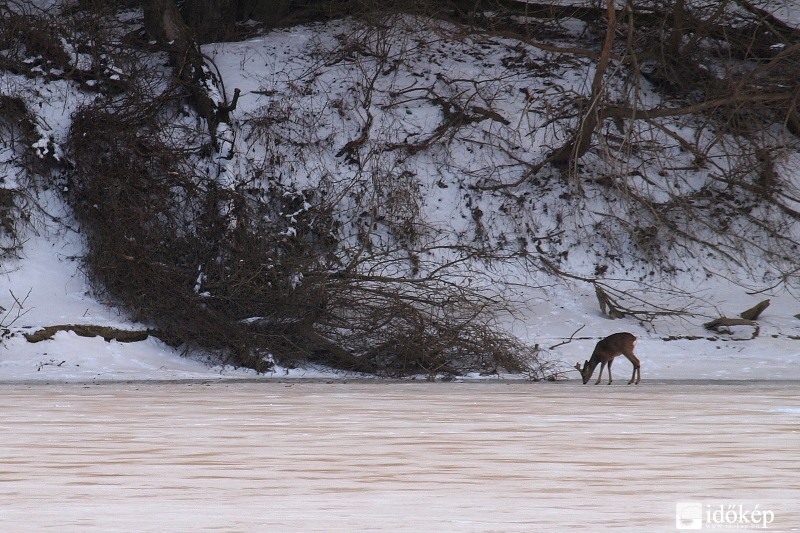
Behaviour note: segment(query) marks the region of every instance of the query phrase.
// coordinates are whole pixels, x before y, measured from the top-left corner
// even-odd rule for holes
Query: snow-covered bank
[[[70,381],[212,379],[258,377],[254,372],[216,366],[196,354],[187,356],[153,338],[141,342],[127,343],[80,337],[72,332],[58,332],[53,339],[36,343],[28,343],[23,334],[52,324],[90,324],[132,329],[146,329],[141,325],[132,323],[120,312],[101,303],[93,297],[77,258],[81,251],[79,234],[67,232],[57,236],[49,235],[31,236],[24,249],[24,259],[2,276],[7,292],[0,295],[0,306],[12,309],[11,293],[24,303],[23,313],[10,329],[14,334],[0,345],[0,381]],[[543,295],[531,300],[527,310],[510,324],[512,329],[529,343],[538,344],[547,356],[562,361],[564,368],[588,358],[596,340],[614,331],[627,330],[638,336],[637,353],[642,361],[643,385],[650,379],[800,380],[800,321],[794,316],[800,309],[796,300],[788,295],[773,297],[770,306],[759,321],[760,335],[749,341],[752,329],[746,328],[734,335],[743,341],[704,330],[704,318],[657,321],[655,331],[649,331],[632,320],[609,320],[600,314],[594,293],[572,289],[557,289],[547,298]],[[757,302],[762,296],[747,296],[742,289],[725,284],[719,287],[720,311],[732,317]],[[314,368],[300,369],[277,368],[265,377],[332,378],[347,376]],[[615,382],[621,385],[626,382],[631,366],[619,357],[614,367]],[[576,374],[568,372],[563,376],[576,378]]]
[[[564,368],[589,357],[594,341],[615,331],[628,330],[638,336],[644,383],[649,379],[797,379],[800,375],[800,303],[789,293],[747,295],[744,289],[703,271],[704,264],[715,272],[726,271],[716,257],[698,266],[696,257],[671,257],[679,267],[662,278],[645,261],[625,260],[634,255],[628,237],[614,234],[615,223],[602,223],[596,212],[618,209],[599,183],[587,182],[593,191],[576,205],[563,200],[572,196],[567,183],[546,177],[506,196],[475,186],[514,182],[520,171],[535,162],[547,131],[532,105],[552,106],[566,93],[585,93],[591,62],[575,60],[561,63],[549,54],[506,38],[449,36],[433,39],[410,24],[373,35],[345,20],[328,24],[274,31],[246,42],[208,45],[203,50],[213,59],[226,86],[243,91],[230,128],[220,132],[226,157],[216,159],[220,180],[250,180],[249,169],[262,164],[278,180],[296,180],[302,187],[344,183],[342,197],[344,222],[375,228],[375,240],[398,238],[391,232],[421,217],[435,240],[504,250],[507,243],[523,242],[524,253],[565,257],[562,267],[581,276],[602,275],[679,286],[703,299],[694,309],[698,317],[662,318],[644,324],[630,318],[612,321],[601,316],[592,286],[575,280],[564,284],[529,270],[503,266],[515,283],[529,286],[519,292],[520,309],[508,325],[527,343],[540,346],[545,357],[561,361]],[[61,332],[52,340],[31,344],[22,333],[57,324],[82,324],[143,329],[122,312],[105,306],[92,292],[79,265],[85,248],[75,226],[60,200],[42,194],[36,201],[49,214],[23,231],[20,260],[5,259],[0,267],[0,305],[8,310],[1,323],[11,326],[0,347],[0,380],[64,380],[173,379],[254,375],[216,366],[200,353],[183,354],[154,339],[127,344]],[[91,97],[63,80],[46,81],[8,74],[3,87],[39,112],[45,150],[65,143],[72,113]],[[752,340],[746,327],[732,336],[706,332],[701,323],[720,315],[733,316],[768,296],[773,303],[759,320],[760,334]],[[449,142],[426,153],[444,117],[453,112],[443,101],[474,112]],[[362,46],[388,46],[398,63],[378,65],[373,54],[355,54],[357,61],[339,52],[354,34],[364,31]],[[365,165],[338,156],[356,137],[368,115],[375,118],[375,136],[366,141]],[[375,178],[393,194],[378,198],[378,210],[362,219],[358,197],[370,196]],[[316,370],[275,369],[278,376],[326,375]],[[10,177],[17,170],[13,150],[7,149],[2,162]],[[626,360],[615,364],[616,379],[629,373]],[[265,166],[267,150],[273,150],[275,165]],[[395,191],[388,186],[401,178],[405,187]],[[374,85],[363,85],[369,73],[374,73]],[[753,257],[753,264],[769,263],[768,258]],[[657,96],[642,85],[649,98]],[[262,136],[264,145],[251,140]]]

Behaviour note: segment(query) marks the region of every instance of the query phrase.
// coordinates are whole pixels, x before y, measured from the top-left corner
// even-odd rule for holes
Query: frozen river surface
[[[800,401],[795,383],[644,383],[640,386],[512,383],[200,383],[194,382],[84,385],[0,384],[0,522],[4,531],[399,531],[459,532],[570,531],[673,531],[689,527],[744,526],[779,531],[800,529]]]

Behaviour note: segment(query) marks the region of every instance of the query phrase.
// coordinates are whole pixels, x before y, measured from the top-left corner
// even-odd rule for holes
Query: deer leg
[[[628,360],[632,363],[633,367],[633,371],[632,376],[628,384],[639,384],[641,377],[640,366],[640,362],[637,357],[633,354],[624,354]]]
[[[614,359],[613,358],[609,360],[608,365],[608,379],[609,377],[608,385],[612,384],[612,379],[611,370],[612,364]]]
[[[595,384],[596,385],[600,383],[603,371],[605,369],[606,363],[607,362],[603,361],[601,363],[600,372],[596,381]]]

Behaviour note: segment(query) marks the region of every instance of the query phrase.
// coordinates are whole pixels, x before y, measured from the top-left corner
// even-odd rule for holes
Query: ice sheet
[[[798,465],[800,456],[800,400],[792,383],[685,384],[644,382],[637,387],[621,385],[462,383],[211,383],[193,382],[49,386],[2,384],[0,448],[0,521],[7,530],[46,531],[459,531],[675,531],[678,502],[699,502],[710,513],[720,504],[773,511],[772,531],[786,531],[800,525]]]

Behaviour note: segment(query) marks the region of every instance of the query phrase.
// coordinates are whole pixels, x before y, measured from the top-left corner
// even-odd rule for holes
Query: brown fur
[[[616,333],[604,338],[597,343],[590,359],[585,361],[584,365],[581,369],[580,363],[576,363],[575,367],[582,375],[583,384],[587,383],[591,377],[597,365],[601,365],[599,376],[595,384],[599,384],[601,380],[604,368],[608,365],[608,373],[609,379],[608,384],[612,384],[611,368],[614,358],[619,355],[623,355],[633,364],[633,374],[628,384],[634,383],[639,384],[641,377],[640,366],[640,362],[633,352],[636,341],[636,337],[630,333],[624,332]]]

